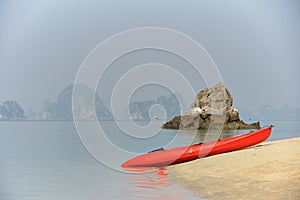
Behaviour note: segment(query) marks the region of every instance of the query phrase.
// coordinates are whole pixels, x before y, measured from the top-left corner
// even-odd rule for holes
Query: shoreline
[[[196,195],[204,199],[294,199],[300,199],[300,137],[297,138],[287,139],[261,143],[253,147],[240,150],[199,159],[185,163],[174,165],[168,167],[169,179],[176,184],[186,189],[191,191]]]

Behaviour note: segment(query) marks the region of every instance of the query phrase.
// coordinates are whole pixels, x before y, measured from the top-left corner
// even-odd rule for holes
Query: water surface
[[[92,157],[86,150],[80,141],[73,122],[7,122],[1,121],[0,126],[0,199],[8,200],[61,199],[65,200],[70,199],[74,200],[85,199],[178,199],[199,199],[190,192],[181,188],[175,184],[169,181],[167,169],[161,169],[145,174],[130,174],[117,171],[103,165]],[[118,145],[122,145],[129,150],[136,149],[137,153],[142,153],[165,145],[169,147],[187,145],[192,141],[199,142],[210,139],[201,131],[197,133],[189,131],[162,130],[157,137],[147,141],[143,140],[139,145],[138,140],[134,142],[124,139],[122,135],[122,131],[116,128],[112,122],[103,122],[106,129],[112,131],[112,140],[116,141],[120,140]],[[275,121],[273,122],[262,122],[262,125],[275,124],[275,127],[269,140],[275,140],[296,137],[300,137],[300,126],[298,121]],[[228,137],[247,131],[230,131],[225,133],[222,137]],[[129,158],[118,158],[117,162],[121,163]],[[176,135],[177,139],[173,140]],[[120,142],[122,138],[124,141]]]

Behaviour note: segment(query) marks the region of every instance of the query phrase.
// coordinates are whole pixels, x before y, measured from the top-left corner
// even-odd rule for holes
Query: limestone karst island
[[[179,116],[175,116],[171,121],[165,123],[162,127],[165,129],[200,129],[217,128],[221,128],[225,130],[250,129],[258,129],[261,127],[259,122],[248,124],[241,120],[239,114],[238,109],[232,107],[233,103],[233,98],[228,89],[224,85],[223,83],[218,83],[211,87],[207,87],[199,92],[196,96],[194,101],[183,115]]]

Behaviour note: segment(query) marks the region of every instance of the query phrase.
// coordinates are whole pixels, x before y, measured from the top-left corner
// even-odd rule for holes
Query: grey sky
[[[133,28],[148,26],[164,27],[180,31],[190,36],[203,45],[214,60],[222,74],[223,80],[233,95],[235,102],[235,107],[245,107],[251,109],[258,109],[263,105],[268,104],[278,107],[284,106],[299,107],[300,97],[299,91],[300,53],[300,3],[296,0],[291,0],[213,1],[191,1],[187,2],[170,0],[162,1],[62,1],[58,0],[40,1],[30,1],[1,0],[0,5],[0,102],[9,99],[15,99],[26,109],[31,107],[37,110],[41,109],[43,100],[49,98],[54,101],[62,89],[73,82],[77,71],[83,60],[96,45],[108,37],[121,31]],[[193,82],[194,89],[199,90],[204,87],[202,80],[198,83]],[[103,91],[100,97],[108,104],[108,99]]]

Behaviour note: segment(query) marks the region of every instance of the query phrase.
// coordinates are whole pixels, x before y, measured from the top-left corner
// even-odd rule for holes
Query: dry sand
[[[295,138],[277,141],[266,142],[251,148],[241,150],[200,159],[185,163],[168,167],[169,176],[170,180],[186,189],[190,190],[204,199],[232,199],[284,199],[300,199],[300,138]]]

